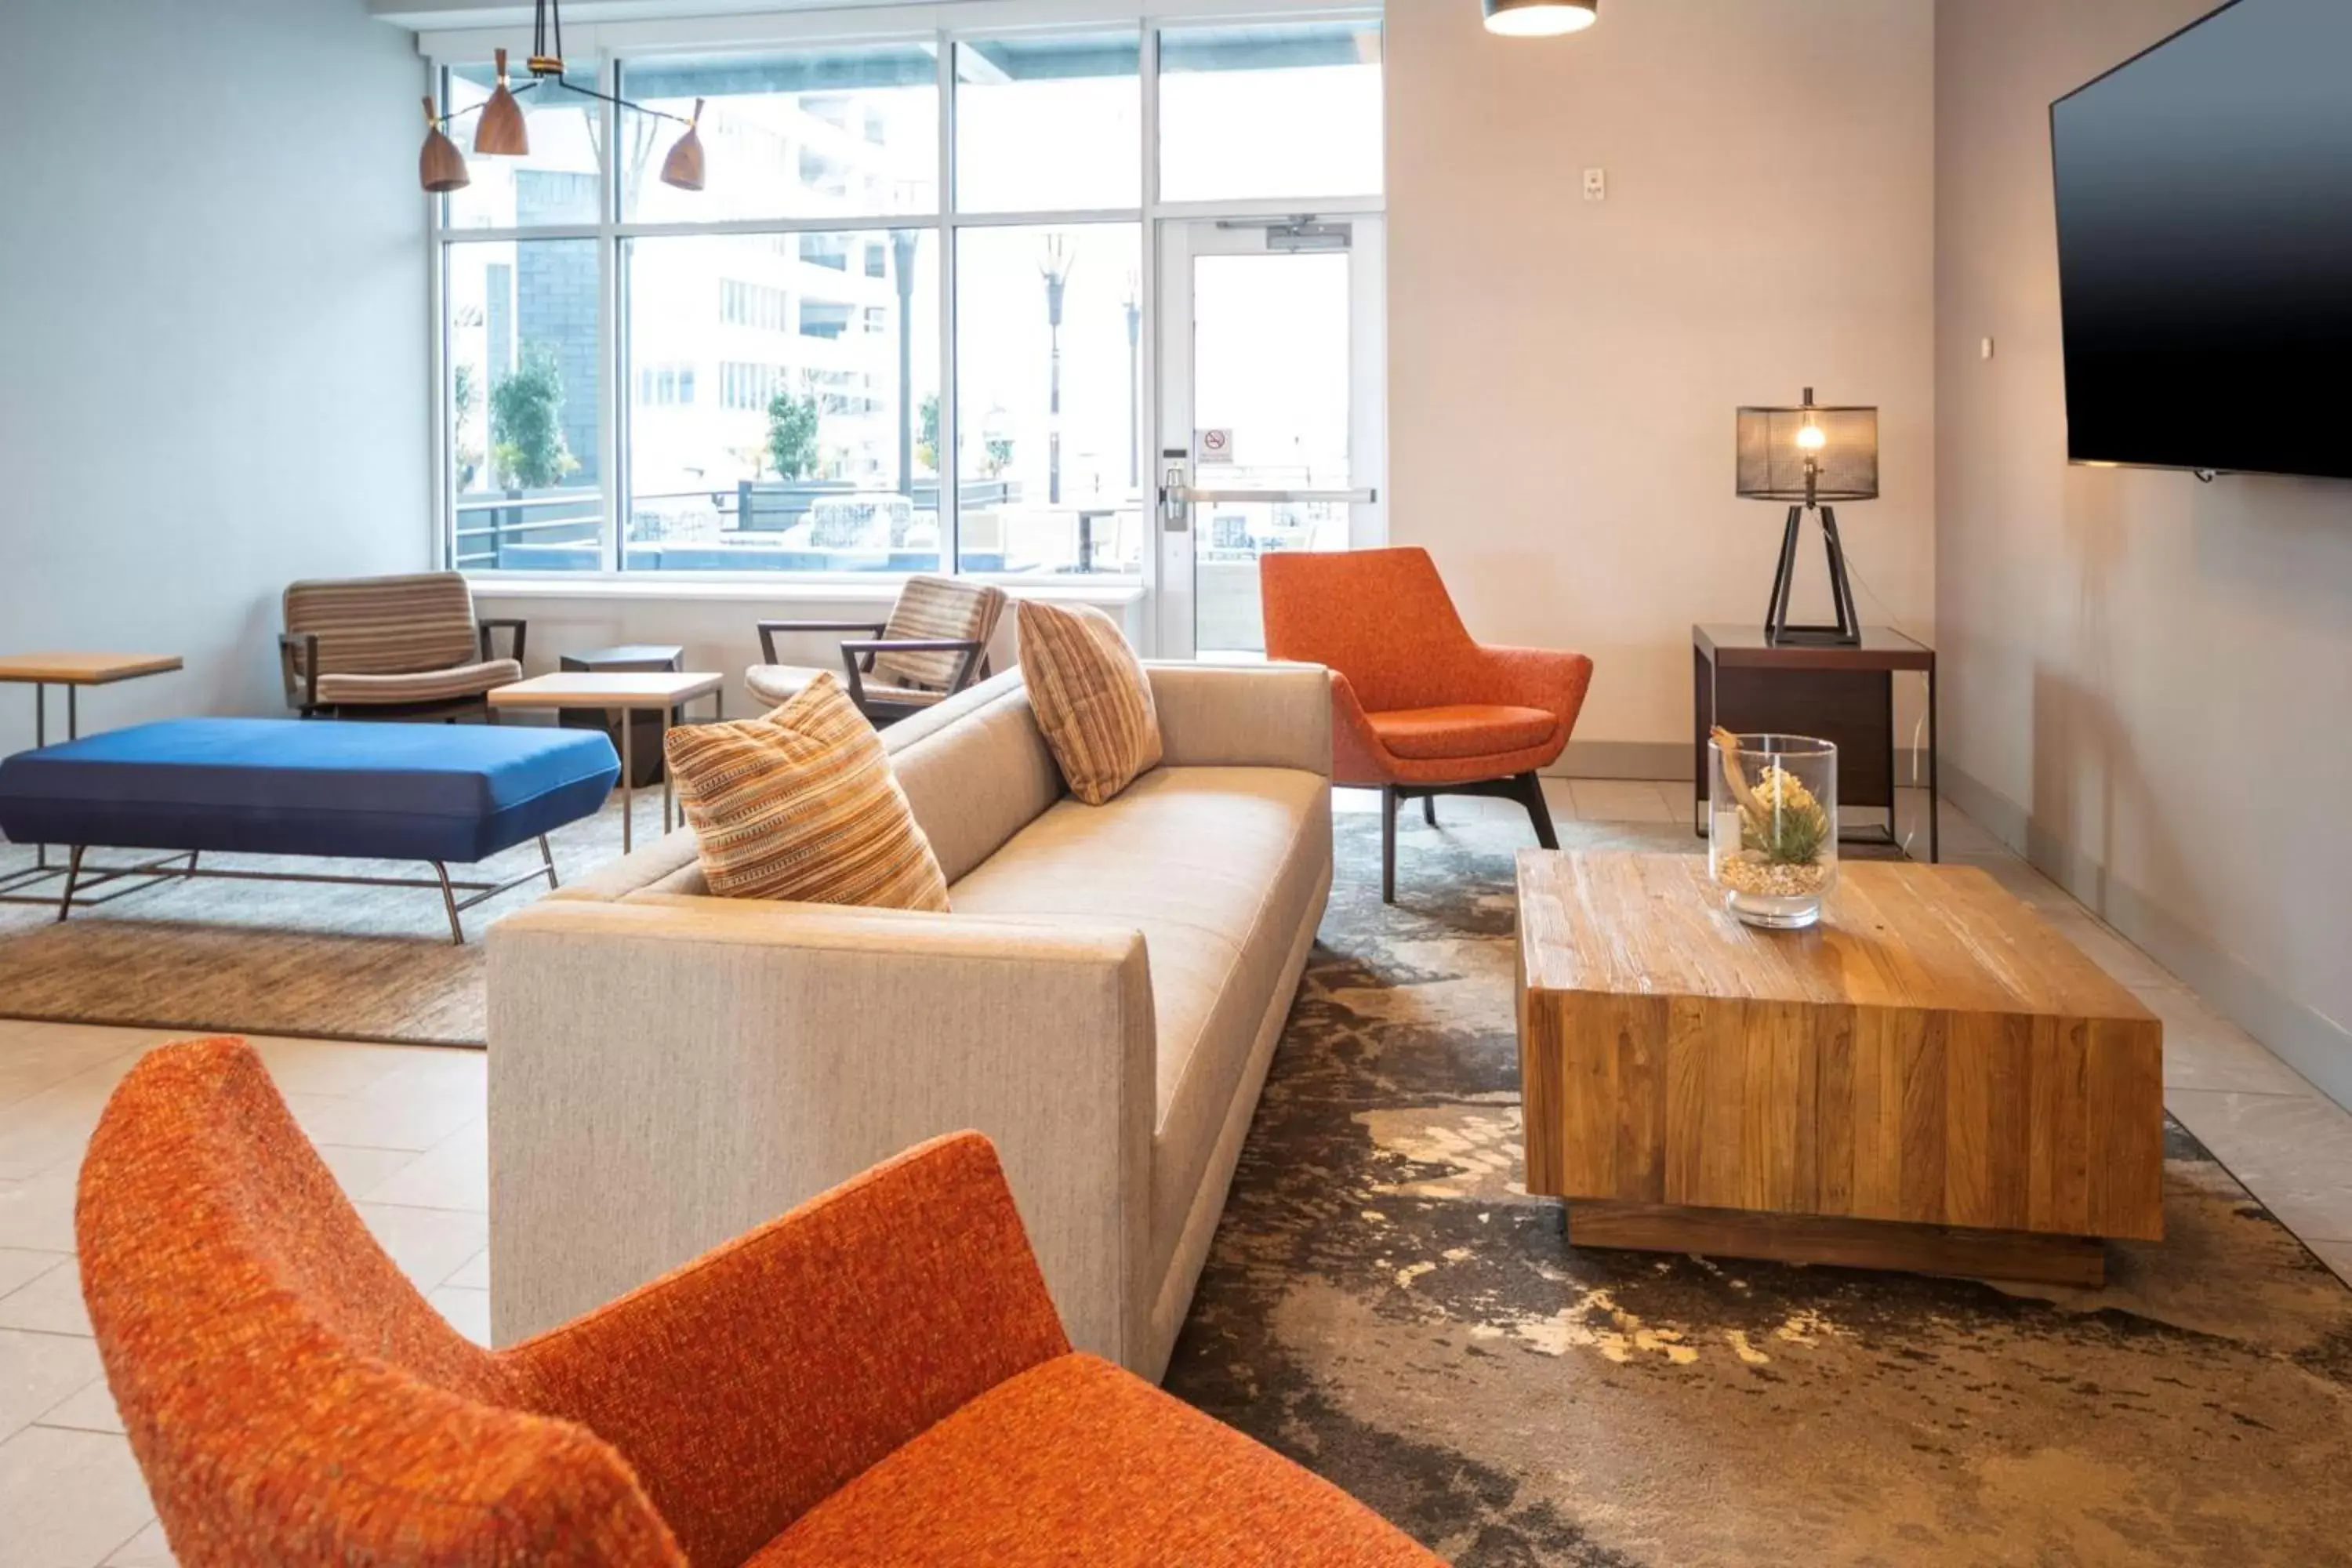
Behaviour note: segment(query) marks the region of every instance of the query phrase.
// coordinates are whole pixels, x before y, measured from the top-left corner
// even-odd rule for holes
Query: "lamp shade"
[[[521,107],[507,84],[507,54],[503,48],[496,52],[497,82],[492,95],[483,106],[478,121],[474,150],[478,154],[520,157],[529,154],[528,136]]]
[[[460,151],[440,127],[433,100],[427,97],[424,101],[427,132],[419,160],[420,179],[425,192],[443,195],[466,187],[469,183],[469,174]]]
[[[1737,493],[1743,498],[1807,504],[1875,499],[1879,489],[1877,408],[1870,406],[1817,406],[1808,387],[1803,405],[1791,407],[1742,406],[1737,412]]]
[[[1488,32],[1506,37],[1555,37],[1583,30],[1596,23],[1599,0],[1484,0],[1485,25]]]
[[[698,135],[698,121],[704,100],[698,99],[687,129],[673,146],[666,158],[660,175],[663,184],[687,191],[701,191],[705,186],[705,163],[704,150]]]

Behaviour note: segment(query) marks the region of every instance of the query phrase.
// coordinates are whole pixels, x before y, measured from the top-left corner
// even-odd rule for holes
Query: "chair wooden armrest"
[[[486,664],[494,658],[493,629],[505,629],[511,638],[508,657],[520,665],[524,662],[527,634],[527,619],[516,617],[486,617],[479,620],[478,627],[481,658]]]
[[[317,634],[280,633],[278,642],[282,679],[288,704],[306,716],[317,706],[317,683],[319,669]]]
[[[778,634],[861,632],[871,637],[879,637],[887,626],[884,621],[811,620],[761,620],[757,624],[765,662],[771,664],[782,662],[776,655],[773,638]]]
[[[986,641],[980,639],[866,639],[845,641],[839,646],[853,703],[865,712],[866,705],[863,676],[872,668],[876,654],[957,652],[964,656],[945,689],[947,695],[961,691],[971,683],[986,653]]]

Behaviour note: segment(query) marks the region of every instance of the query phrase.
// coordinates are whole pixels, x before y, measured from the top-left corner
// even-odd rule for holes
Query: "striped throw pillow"
[[[880,738],[830,671],[819,672],[800,693],[760,720],[675,728],[666,737],[666,757],[698,840],[698,858],[709,889],[719,896],[940,911],[950,909],[943,872],[892,771]]]
[[[1149,679],[1115,622],[1101,611],[1087,606],[1060,607],[1024,601],[1017,610],[1017,645],[1032,709],[1073,795],[1088,805],[1101,805],[1162,760],[1163,749]]]

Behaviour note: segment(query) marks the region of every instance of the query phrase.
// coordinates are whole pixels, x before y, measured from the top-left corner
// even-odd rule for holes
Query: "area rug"
[[[529,882],[462,915],[468,942],[453,945],[438,889],[183,879],[157,884],[57,922],[53,908],[0,903],[0,1018],[480,1047],[487,1029],[481,934],[491,921],[544,893],[544,881]],[[561,878],[572,880],[621,854],[621,806],[615,799],[600,814],[549,836]],[[430,868],[407,862],[317,861],[225,856],[206,858],[225,868],[430,878]],[[499,881],[540,863],[533,843],[451,874],[465,880]],[[658,795],[639,795],[636,825],[640,847],[659,833]],[[29,863],[29,851],[10,847],[0,873]],[[61,885],[53,880],[31,890],[55,893]]]
[[[2096,1293],[1569,1247],[1559,1204],[1521,1194],[1510,863],[1526,829],[1496,819],[1403,830],[1399,905],[1380,904],[1376,823],[1342,817],[1338,887],[1166,1384],[1171,1391],[1316,1469],[1458,1564],[1493,1565],[2312,1563],[2346,1561],[2352,1546],[2352,1296],[2178,1126],[2168,1142],[2167,1242],[2113,1248],[2109,1286]],[[1691,847],[1684,830],[1626,828],[1612,836],[1628,847]]]

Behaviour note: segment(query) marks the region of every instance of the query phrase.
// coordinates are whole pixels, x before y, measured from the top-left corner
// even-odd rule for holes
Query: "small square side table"
[[[1928,861],[1940,860],[1936,654],[1933,648],[1889,627],[1866,626],[1858,646],[1773,644],[1758,626],[1708,624],[1693,626],[1695,831],[1706,837],[1709,795],[1708,736],[1716,724],[1738,733],[1784,733],[1824,739],[1837,745],[1839,807],[1885,808],[1888,819],[1883,837],[1841,834],[1846,841],[1901,845],[1895,805],[1900,785],[1895,717],[1894,676],[1906,671],[1924,676],[1926,686],[1926,767],[1928,801]]]
[[[606,710],[620,720],[622,783],[625,802],[623,853],[633,851],[635,725],[625,721],[635,712],[648,711],[658,717],[662,733],[681,721],[683,706],[706,695],[713,699],[715,717],[723,717],[723,675],[711,672],[575,673],[560,671],[494,689],[488,695],[493,710],[590,708]],[[665,774],[663,793],[663,823],[665,833],[672,827],[673,789]]]
[[[47,689],[54,685],[65,689],[67,740],[79,739],[79,689],[180,670],[184,663],[178,655],[51,651],[0,656],[0,683],[32,685],[35,694],[35,742],[37,749],[47,745]],[[34,866],[0,876],[0,901],[49,902],[53,900],[9,900],[5,895],[65,872],[47,861],[47,845],[38,845]]]
[[[559,670],[568,673],[675,673],[684,669],[684,647],[677,645],[625,645],[560,656]],[[640,710],[626,716],[625,722],[636,729],[637,763],[633,783],[637,787],[648,787],[662,781],[667,768],[660,744],[663,722],[660,714]],[[619,725],[608,711],[596,709],[559,710],[556,721],[563,727],[604,730],[618,752],[625,745]]]

